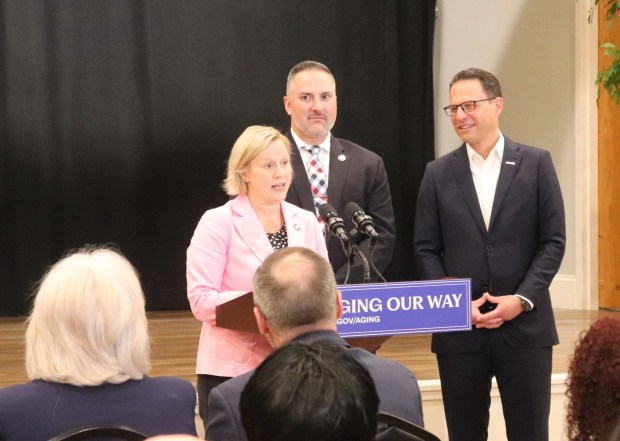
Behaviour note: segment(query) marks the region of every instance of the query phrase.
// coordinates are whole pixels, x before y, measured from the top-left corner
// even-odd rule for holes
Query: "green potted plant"
[[[608,68],[598,73],[596,80],[596,84],[598,87],[598,95],[600,96],[601,87],[606,90],[611,100],[615,101],[616,104],[620,104],[620,48],[611,42],[607,42],[600,45],[604,50],[604,56],[609,57],[612,61]],[[605,11],[605,17],[608,27],[610,28],[620,22],[620,0],[603,0],[606,1],[603,7]],[[598,6],[599,0],[594,0],[594,6],[589,10],[588,23],[592,22],[594,12]]]

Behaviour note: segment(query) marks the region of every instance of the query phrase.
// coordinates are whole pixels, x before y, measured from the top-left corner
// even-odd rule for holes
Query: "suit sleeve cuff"
[[[515,295],[529,303],[529,305],[531,306],[532,310],[535,306],[532,301],[525,297],[519,294],[515,294]]]

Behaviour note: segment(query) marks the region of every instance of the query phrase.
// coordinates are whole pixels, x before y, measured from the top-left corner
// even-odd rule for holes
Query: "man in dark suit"
[[[253,280],[255,314],[260,332],[266,337],[273,347],[278,348],[292,341],[307,343],[327,341],[345,348],[349,354],[368,370],[375,384],[380,401],[379,409],[405,419],[423,427],[423,418],[420,391],[414,375],[405,367],[399,363],[381,358],[361,348],[351,348],[336,332],[336,320],[343,314],[342,302],[331,267],[325,259],[307,248],[286,247],[271,254],[257,270]],[[210,441],[247,441],[246,435],[241,425],[239,410],[240,393],[252,375],[252,371],[223,383],[211,391],[209,399],[209,419],[207,425],[206,439]]]
[[[437,354],[445,411],[450,439],[461,441],[487,440],[491,381],[495,375],[500,393],[509,441],[547,441],[550,403],[552,348],[558,341],[550,297],[549,286],[561,263],[565,247],[565,221],[562,195],[550,154],[546,151],[514,142],[499,131],[499,118],[504,104],[498,78],[483,70],[471,68],[458,73],[450,84],[450,105],[444,108],[464,144],[452,152],[428,164],[419,192],[416,216],[414,247],[416,268],[420,279],[439,279],[447,277],[472,278],[472,332],[433,334],[431,350]]]
[[[304,61],[294,66],[288,75],[286,95],[283,99],[285,109],[291,118],[291,129],[287,134],[291,141],[293,148],[291,159],[294,173],[293,181],[287,195],[286,201],[305,209],[318,212],[318,205],[325,202],[329,203],[345,221],[347,232],[353,228],[352,219],[346,219],[344,207],[348,202],[355,202],[373,219],[378,236],[371,256],[369,256],[370,238],[364,236],[359,245],[363,253],[373,261],[378,271],[382,273],[391,260],[396,236],[394,215],[388,179],[382,157],[352,142],[334,137],[330,132],[335,123],[337,114],[336,82],[328,67],[315,61]],[[327,233],[326,238],[329,257],[338,283],[342,284],[346,278],[348,256],[344,252],[340,241]],[[355,257],[348,283],[363,283],[362,261]],[[313,174],[317,171],[312,165],[313,154],[311,149],[318,145],[316,161],[320,169],[318,177],[324,191],[318,193],[312,188]],[[379,280],[375,273],[370,275],[373,281]]]

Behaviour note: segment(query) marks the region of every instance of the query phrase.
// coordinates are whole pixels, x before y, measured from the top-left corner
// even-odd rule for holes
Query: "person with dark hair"
[[[499,119],[504,107],[500,83],[494,75],[481,69],[471,68],[457,73],[450,84],[450,104],[444,108],[463,144],[455,150],[427,164],[417,200],[414,240],[415,268],[420,279],[427,280],[454,277],[471,279],[471,318],[473,329],[469,332],[433,333],[431,349],[437,356],[448,431],[451,440],[480,441],[487,440],[492,377],[496,378],[501,398],[508,439],[512,441],[547,441],[551,398],[552,347],[559,343],[551,302],[549,287],[561,264],[565,249],[565,213],[560,186],[549,152],[513,141],[500,131]]]
[[[351,219],[345,218],[345,205],[352,202],[356,203],[373,219],[378,238],[371,240],[368,236],[359,241],[359,246],[366,256],[371,258],[379,272],[383,272],[391,261],[394,249],[396,234],[395,220],[388,178],[382,158],[375,153],[353,142],[333,136],[331,131],[336,121],[337,109],[336,82],[329,68],[320,62],[308,60],[294,65],[287,76],[286,94],[283,98],[284,108],[290,117],[291,127],[287,134],[293,147],[291,158],[294,175],[286,200],[295,205],[318,214],[318,207],[326,202],[333,206],[345,223],[347,232],[354,227]],[[339,240],[327,233],[326,237],[329,259],[339,284],[344,283],[347,275],[348,256],[344,253]],[[365,280],[362,262],[356,258],[352,267],[348,283],[361,283]],[[370,274],[372,281],[381,280],[376,274]]]
[[[248,441],[349,441],[373,441],[376,432],[379,401],[372,378],[366,369],[341,346],[328,341],[319,341],[312,343],[293,342],[282,347],[269,356],[253,373],[240,396],[240,409],[241,419]]]
[[[217,306],[251,291],[254,271],[274,250],[289,246],[305,246],[327,258],[327,252],[321,228],[316,218],[310,213],[284,201],[291,182],[292,172],[290,161],[291,147],[288,139],[275,128],[267,126],[250,126],[245,129],[232,147],[227,165],[227,174],[222,186],[227,194],[235,197],[224,205],[206,211],[198,223],[187,251],[186,275],[188,300],[193,314],[202,323],[196,367],[200,415],[206,428],[208,395],[213,387],[230,378],[245,373],[258,366],[273,349],[261,335],[221,328],[215,325],[215,311]]]
[[[130,262],[116,250],[103,246],[89,246],[72,252],[54,264],[46,273],[38,286],[33,307],[27,322],[25,361],[29,382],[0,390],[0,441],[44,441],[71,430],[83,427],[113,424],[126,426],[148,435],[177,433],[196,436],[195,417],[196,393],[190,381],[173,377],[149,377],[150,347],[144,295],[137,272]]]
[[[608,440],[620,418],[620,318],[610,316],[600,318],[592,324],[587,332],[583,332],[577,344],[570,363],[566,382],[568,402],[567,409],[567,434],[570,441]]]
[[[423,417],[420,391],[414,375],[405,367],[399,363],[381,358],[361,348],[352,348],[336,332],[336,321],[342,314],[343,310],[341,294],[337,289],[335,277],[330,264],[315,252],[302,247],[287,247],[271,254],[256,271],[253,280],[254,312],[260,331],[275,348],[281,347],[292,341],[306,343],[324,341],[340,346],[367,369],[374,382],[380,400],[379,409],[409,421],[423,427]],[[209,400],[209,418],[205,437],[210,441],[244,441],[248,439],[241,425],[239,410],[239,397],[252,373],[248,373],[224,382],[212,390]]]

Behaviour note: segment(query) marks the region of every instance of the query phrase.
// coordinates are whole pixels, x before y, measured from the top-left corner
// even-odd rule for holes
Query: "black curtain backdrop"
[[[412,243],[416,194],[426,162],[433,158],[434,142],[432,73],[432,44],[436,0],[319,0],[312,2],[289,0],[154,0],[148,1],[126,0],[0,0],[0,314],[19,315],[29,311],[33,286],[47,267],[71,249],[94,243],[116,243],[141,273],[149,310],[188,308],[185,290],[185,252],[201,213],[228,200],[220,186],[229,149],[246,125],[269,124],[284,130],[290,124],[282,105],[286,75],[294,63],[312,58],[329,65],[336,78],[340,112],[333,132],[377,152],[384,158],[389,176],[396,213],[398,239],[394,260],[386,275],[389,280],[413,280]]]

